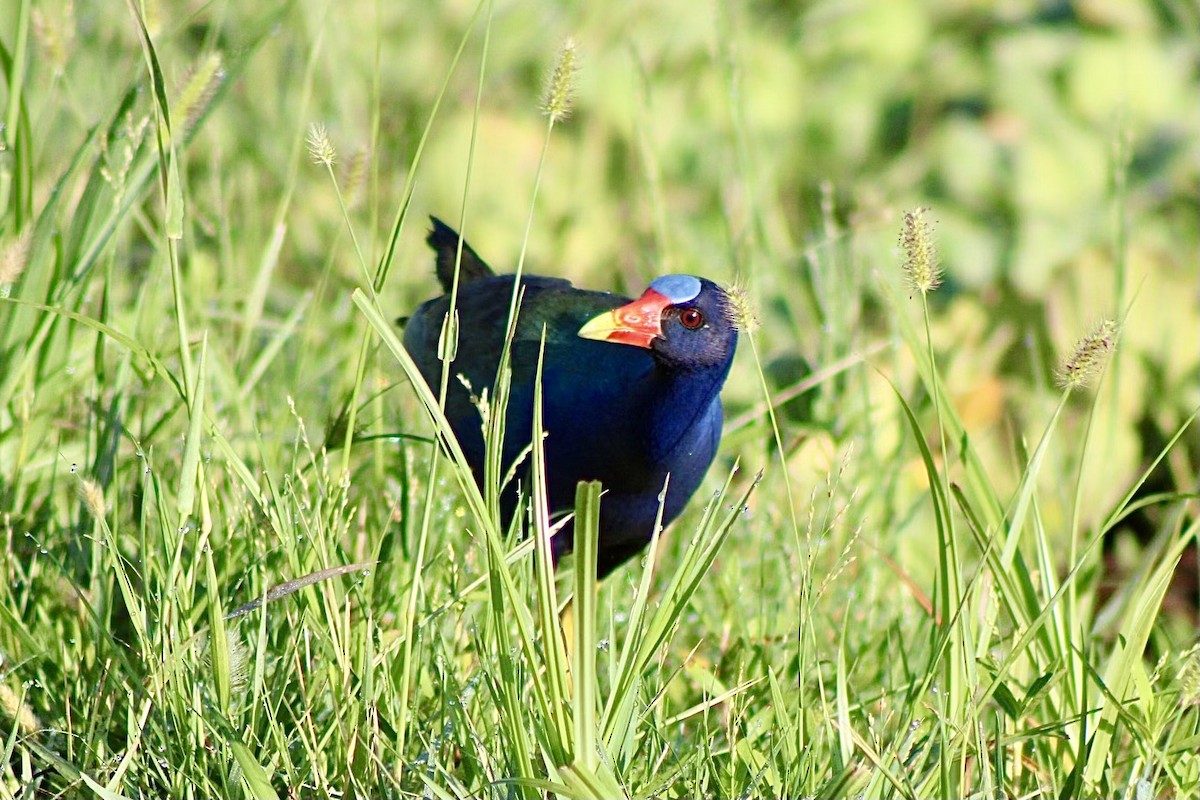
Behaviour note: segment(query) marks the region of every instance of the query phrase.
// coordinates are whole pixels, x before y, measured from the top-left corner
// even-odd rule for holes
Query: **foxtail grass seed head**
[[[1064,390],[1072,390],[1089,387],[1094,383],[1114,349],[1119,331],[1118,325],[1110,320],[1102,320],[1093,331],[1079,340],[1075,345],[1069,357],[1064,360],[1056,372],[1057,385]]]
[[[185,134],[193,130],[208,108],[213,98],[224,81],[226,76],[220,53],[212,52],[203,58],[189,69],[182,83],[174,113],[184,120],[184,128]]]
[[[81,481],[80,494],[85,506],[93,519],[100,520],[104,518],[106,506],[103,489],[95,481],[85,478]]]
[[[232,629],[226,629],[226,646],[228,654],[230,685],[231,692],[235,694],[241,694],[248,684],[250,668],[250,649],[237,635]]]
[[[75,3],[71,0],[54,8],[33,7],[31,11],[33,37],[39,48],[45,56],[45,60],[55,75],[62,75],[75,48],[76,30]]]
[[[16,727],[26,734],[31,734],[42,727],[42,723],[30,709],[21,696],[6,683],[0,683],[0,718],[6,718],[12,721]]]
[[[310,125],[306,139],[307,146],[314,163],[328,167],[332,166],[335,161],[336,153],[324,124],[318,122]]]
[[[1177,676],[1177,681],[1180,692],[1179,700],[1183,706],[1200,705],[1200,645],[1194,645],[1182,654],[1182,664]]]
[[[28,229],[21,235],[10,241],[0,248],[0,287],[15,283],[24,271],[27,264],[31,237],[31,229]]]
[[[747,288],[739,283],[727,288],[728,303],[727,312],[729,320],[737,330],[749,334],[757,330],[759,322]]]
[[[543,112],[555,123],[565,120],[570,114],[574,90],[574,78],[577,67],[576,60],[576,43],[572,37],[568,37],[560,50],[554,67],[546,82],[542,105]]]
[[[363,195],[366,187],[371,159],[371,152],[369,148],[363,147],[354,151],[344,163],[341,171],[342,175],[343,191],[348,206],[355,206]]]
[[[905,257],[903,268],[908,286],[913,293],[927,294],[937,288],[941,282],[942,273],[932,235],[932,223],[927,219],[928,208],[920,207],[904,214],[904,220],[899,242]]]
[[[99,170],[101,176],[113,191],[113,204],[118,207],[123,201],[127,187],[126,180],[150,121],[148,115],[135,119],[131,111],[126,113],[124,122],[114,140],[106,134],[101,137],[100,146],[103,162]]]

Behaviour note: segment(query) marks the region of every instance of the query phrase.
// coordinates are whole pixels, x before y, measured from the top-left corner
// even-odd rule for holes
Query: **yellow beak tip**
[[[610,311],[596,316],[589,320],[579,329],[578,334],[581,338],[599,340],[606,340],[617,327],[617,321],[614,314]]]

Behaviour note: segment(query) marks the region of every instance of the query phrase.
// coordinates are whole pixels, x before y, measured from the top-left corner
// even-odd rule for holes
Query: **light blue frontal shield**
[[[649,288],[654,290],[666,297],[673,305],[693,300],[700,294],[702,286],[699,279],[690,275],[675,274],[663,276],[656,279],[650,284]]]

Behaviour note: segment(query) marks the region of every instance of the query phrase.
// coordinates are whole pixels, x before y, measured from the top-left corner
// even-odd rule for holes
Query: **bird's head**
[[[578,334],[584,338],[630,345],[649,349],[660,363],[673,369],[702,369],[728,365],[737,346],[737,316],[727,291],[709,280],[688,275],[667,275],[655,279],[643,294],[632,302],[596,316],[583,325]]]

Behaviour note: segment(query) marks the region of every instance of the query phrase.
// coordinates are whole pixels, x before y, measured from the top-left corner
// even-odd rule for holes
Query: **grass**
[[[1195,108],[1195,13],[1164,2],[1066,20],[899,4],[696,8],[673,0],[638,10],[565,11],[549,4],[170,6],[79,8],[22,1],[1,12],[0,63],[6,87],[0,160],[0,796],[844,797],[1194,797],[1200,790],[1200,672],[1194,595],[1171,581],[1196,563],[1200,355],[1195,344],[1196,158],[1185,110]],[[727,387],[723,452],[685,515],[597,589],[593,571],[597,486],[579,487],[576,556],[555,576],[548,560],[549,520],[535,491],[531,535],[504,528],[494,487],[476,487],[439,411],[446,387],[423,386],[392,322],[434,291],[424,214],[455,220],[485,259],[593,287],[636,292],[655,274],[684,270],[743,285],[756,310]],[[909,286],[896,242],[904,211],[927,205],[945,284]],[[1092,371],[1099,385],[1054,377],[1100,318],[1119,321]],[[577,40],[573,113],[538,93],[568,32]],[[1140,90],[1123,96],[1108,69],[1118,51]]]

